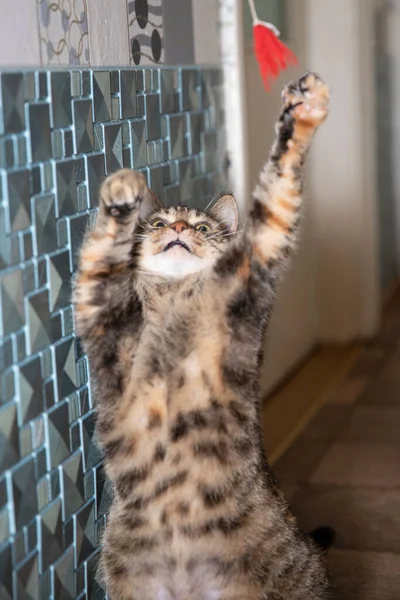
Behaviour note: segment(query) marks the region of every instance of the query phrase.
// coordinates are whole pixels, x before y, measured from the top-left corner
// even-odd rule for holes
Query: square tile
[[[133,169],[139,169],[147,165],[147,148],[146,139],[145,120],[131,122],[131,141],[132,151]]]
[[[27,308],[30,348],[32,354],[44,349],[50,344],[52,336],[52,330],[49,293],[48,290],[44,290],[31,295],[26,302]]]
[[[327,405],[320,410],[304,431],[302,435],[307,438],[318,439],[332,440],[340,436],[347,426],[352,416],[352,411],[346,406]]]
[[[92,76],[93,111],[93,122],[103,122],[111,119],[111,88],[110,71],[93,71]]]
[[[57,217],[63,217],[77,212],[77,188],[75,168],[75,160],[66,160],[55,163],[55,173],[57,197]]]
[[[149,94],[145,96],[146,131],[146,137],[148,141],[157,139],[161,137],[161,126],[160,103],[160,99],[158,94]]]
[[[400,567],[400,556],[389,553],[369,552],[359,552],[355,550],[334,550],[329,551],[328,560],[328,565],[332,574],[333,586],[333,596],[345,600],[361,599],[366,600],[392,600],[398,596],[398,575]]]
[[[68,403],[64,402],[55,407],[55,409],[48,413],[46,422],[48,445],[48,457],[50,468],[55,468],[64,460],[69,456],[69,430],[68,407]]]
[[[74,338],[70,338],[65,340],[55,346],[55,359],[57,375],[57,380],[58,396],[59,400],[68,396],[75,391],[77,381],[75,363],[75,355]]]
[[[39,580],[38,559],[38,555],[36,554],[30,557],[21,565],[15,570],[15,588],[17,592],[16,598],[23,598],[27,600],[41,600],[39,594]]]
[[[0,276],[0,290],[1,310],[0,333],[4,336],[21,328],[25,322],[24,295],[22,269],[15,269],[9,272],[6,272]]]
[[[350,405],[354,404],[361,396],[366,388],[368,383],[368,379],[366,376],[362,377],[363,376],[357,377],[353,376],[346,379],[335,392],[329,400],[330,404],[341,405]]]
[[[310,531],[324,524],[328,524],[336,531],[335,548],[350,548],[362,551],[372,551],[400,553],[400,542],[398,534],[400,523],[400,514],[398,509],[400,498],[400,491],[362,488],[341,487],[325,485],[311,485],[307,484],[299,487],[292,498],[291,503],[296,516],[303,531]]]
[[[356,441],[376,442],[400,445],[400,408],[393,408],[389,406],[381,407],[365,407],[356,408],[348,424],[342,431],[339,437],[343,440]]]
[[[381,443],[363,442],[349,442],[345,441],[332,444],[313,471],[309,478],[310,482],[318,484],[336,484],[352,486],[377,487],[388,489],[400,485],[400,471],[398,467],[400,458],[400,445],[395,446]]]
[[[76,154],[91,152],[94,150],[94,133],[92,113],[92,100],[73,100],[73,107],[74,133],[74,150]]]
[[[4,407],[0,407],[0,472],[2,473],[7,469],[14,466],[17,462],[19,458],[18,439],[17,407],[14,402],[9,402]]]
[[[32,104],[34,103],[28,105],[28,113],[30,133],[30,153],[33,164],[34,163],[47,160],[51,155],[51,140],[50,117],[49,103]]]
[[[0,133],[21,133],[25,128],[25,114],[24,109],[25,89],[23,73],[1,73],[0,80],[1,89],[0,94],[2,110],[0,112]]]
[[[400,401],[399,382],[393,377],[385,375],[381,375],[372,380],[365,388],[363,393],[358,398],[358,405],[373,406],[378,407],[382,405],[396,407],[400,407]]]
[[[181,107],[183,111],[190,110],[198,110],[201,106],[201,97],[200,76],[200,72],[196,69],[182,69],[181,74],[181,95],[182,103]]]
[[[98,191],[101,184],[105,178],[105,158],[103,154],[94,154],[85,156],[85,162],[88,186],[89,202],[90,207],[98,207]]]
[[[160,93],[161,113],[170,113],[175,112],[179,109],[177,100],[178,100],[177,90],[178,86],[178,74],[177,70],[169,69],[161,69],[160,88]]]
[[[28,524],[36,515],[38,510],[36,495],[31,491],[35,489],[36,481],[34,463],[33,459],[30,458],[13,471],[12,479],[13,499],[13,504],[14,516],[17,529],[19,529],[23,526]]]
[[[46,195],[37,197],[33,199],[35,224],[36,242],[36,248],[39,255],[49,252],[55,251],[57,248],[57,241],[54,233],[56,230],[56,214],[55,197],[52,193]]]
[[[132,118],[136,117],[136,82],[135,71],[121,70],[120,73],[120,87],[121,109],[121,118]]]
[[[40,359],[36,356],[24,364],[19,367],[19,420],[22,426],[34,419],[41,414],[44,408],[41,394],[43,381],[40,366]]]
[[[73,514],[83,505],[84,501],[83,470],[82,472],[82,456],[80,452],[77,452],[62,464],[62,474],[64,494],[63,498],[64,508],[64,520],[68,519]]]
[[[56,128],[69,127],[72,123],[72,105],[71,82],[71,76],[69,71],[61,71],[57,72],[49,72],[51,93],[51,127]]]
[[[279,460],[274,467],[274,471],[278,479],[288,482],[295,483],[304,482],[308,480],[310,475],[322,459],[329,445],[328,441],[321,439],[308,439],[300,437],[286,452]]]
[[[105,162],[107,175],[111,174],[119,169],[123,167],[122,138],[122,128],[120,124],[116,125],[106,125],[102,126],[104,130],[105,150]]]

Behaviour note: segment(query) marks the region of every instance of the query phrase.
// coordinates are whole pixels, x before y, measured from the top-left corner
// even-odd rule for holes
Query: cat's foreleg
[[[294,244],[300,213],[304,160],[316,130],[323,122],[328,114],[329,88],[319,77],[313,74],[308,74],[288,86],[283,91],[283,106],[281,114],[276,125],[276,138],[269,159],[260,175],[259,181],[253,193],[253,205],[248,223],[247,237],[253,260],[267,267],[286,258]]]
[[[74,282],[73,299],[77,332],[83,339],[103,338],[106,323],[115,312],[123,310],[125,304],[130,301],[131,296],[127,287],[129,283],[129,270],[135,231],[138,221],[143,200],[148,201],[151,193],[142,174],[128,169],[124,169],[108,177],[100,188],[100,199],[99,212],[94,229],[86,235],[80,252],[77,271]]]

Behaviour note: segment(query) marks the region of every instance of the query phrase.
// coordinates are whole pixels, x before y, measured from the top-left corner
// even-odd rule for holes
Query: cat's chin
[[[160,275],[161,276],[173,278],[181,278],[202,271],[205,267],[210,265],[210,260],[201,258],[194,254],[189,252],[185,248],[178,246],[174,246],[167,251],[152,255],[141,256],[140,267],[142,271]]]

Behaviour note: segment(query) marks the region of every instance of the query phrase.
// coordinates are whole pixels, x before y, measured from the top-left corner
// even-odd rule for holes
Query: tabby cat
[[[265,460],[260,423],[259,380],[263,336],[272,307],[276,284],[294,244],[301,205],[302,171],[304,159],[314,134],[328,113],[329,88],[315,75],[309,73],[283,91],[283,109],[276,127],[276,141],[255,189],[252,208],[243,229],[239,231],[236,203],[232,196],[226,194],[205,212],[181,206],[164,209],[147,186],[142,174],[126,169],[109,176],[101,186],[99,215],[94,230],[88,233],[81,250],[74,288],[76,326],[90,360],[97,405],[97,432],[105,454],[106,471],[116,491],[102,547],[102,564],[111,600],[318,600],[326,598],[326,577],[319,551],[308,537],[303,536]]]

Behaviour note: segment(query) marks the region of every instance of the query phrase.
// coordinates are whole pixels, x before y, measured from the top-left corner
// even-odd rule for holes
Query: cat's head
[[[232,195],[223,196],[204,212],[183,206],[164,208],[153,194],[149,194],[141,208],[142,227],[139,233],[139,270],[167,277],[183,277],[200,271],[211,266],[221,254],[237,229],[238,223],[237,205]]]

